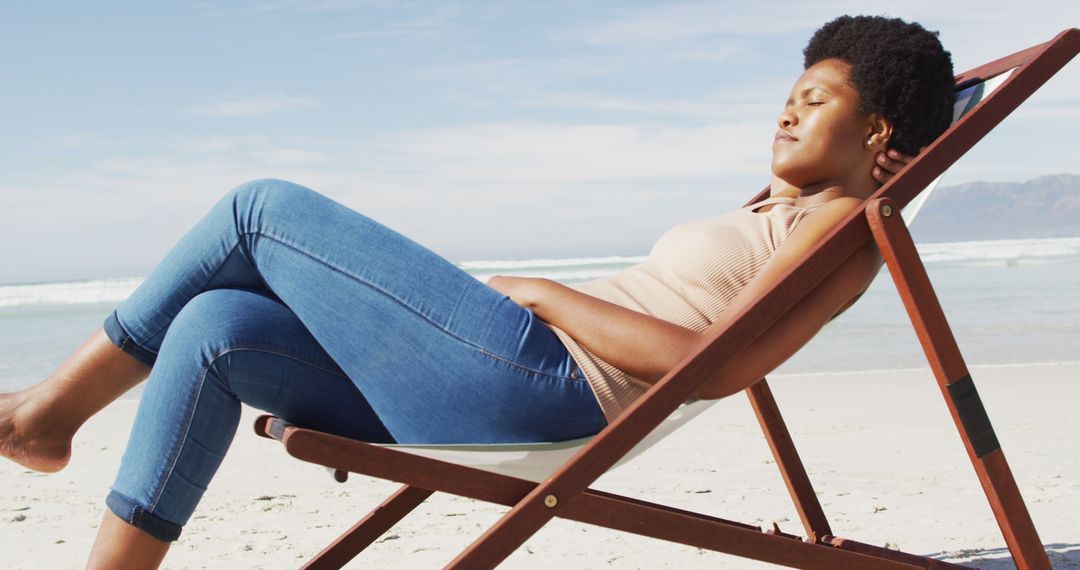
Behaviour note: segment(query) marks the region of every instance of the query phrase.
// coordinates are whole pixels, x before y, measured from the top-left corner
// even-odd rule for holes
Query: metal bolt
[[[882,206],[881,211],[882,215],[886,217],[890,217],[892,214],[892,209],[890,205],[886,204]]]
[[[544,498],[544,502],[545,506],[549,508],[553,508],[557,505],[558,501],[557,496],[549,494]]]

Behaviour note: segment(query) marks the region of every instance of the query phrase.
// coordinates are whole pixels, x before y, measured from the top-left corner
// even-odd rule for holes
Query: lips
[[[781,129],[776,132],[774,139],[774,143],[782,143],[793,142],[798,140],[797,138],[792,136],[788,133]]]

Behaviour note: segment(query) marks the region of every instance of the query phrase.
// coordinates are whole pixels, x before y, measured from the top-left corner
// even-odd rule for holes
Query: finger
[[[890,149],[888,152],[889,157],[898,161],[903,164],[906,164],[910,162],[914,159],[914,155],[908,155],[900,152],[894,149]],[[924,149],[927,147],[921,147]],[[920,153],[922,150],[920,148]]]
[[[907,163],[897,160],[891,159],[883,153],[879,153],[877,156],[877,166],[886,171],[890,174],[894,174],[900,170]],[[894,152],[893,150],[888,152]]]
[[[880,183],[883,184],[887,182],[891,178],[892,174],[877,166],[872,168],[872,177]]]
[[[888,156],[893,159],[905,164],[913,159],[913,156],[902,153],[894,149],[890,149],[888,152]]]

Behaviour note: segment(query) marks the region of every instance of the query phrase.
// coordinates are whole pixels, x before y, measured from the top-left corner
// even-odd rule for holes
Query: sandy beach
[[[1003,540],[929,370],[778,376],[769,380],[836,535],[989,569],[1014,568]],[[181,538],[165,559],[165,568],[291,568],[301,564],[396,488],[395,484],[354,475],[345,484],[336,483],[323,468],[291,459],[277,442],[256,437],[250,427],[258,411],[246,407],[233,447]],[[971,367],[972,374],[1038,531],[1055,568],[1080,568],[1080,363]],[[784,531],[801,535],[803,530],[744,395],[719,402],[655,448],[601,478],[594,487],[761,526],[777,522]],[[4,460],[0,464],[0,566],[13,569],[82,567],[105,508],[104,498],[119,466],[137,402],[121,400],[92,419],[76,437],[72,462],[62,473],[38,475]],[[556,519],[507,559],[503,568],[767,568],[773,566]],[[441,567],[500,516],[504,508],[437,494],[351,563],[348,568]]]

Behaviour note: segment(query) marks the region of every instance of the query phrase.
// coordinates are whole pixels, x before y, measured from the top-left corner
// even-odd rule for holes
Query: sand
[[[1013,568],[1006,546],[929,370],[778,376],[769,380],[836,535],[990,569]],[[165,559],[164,568],[290,568],[299,566],[398,486],[354,474],[345,484],[335,482],[323,468],[292,459],[277,442],[254,436],[250,425],[259,412],[246,407],[234,445],[185,531]],[[972,374],[1040,536],[1056,569],[1080,567],[1080,363],[973,367]],[[801,535],[803,530],[744,395],[719,402],[656,447],[602,477],[594,487],[761,526],[777,522],[784,531]],[[137,405],[132,401],[117,401],[88,422],[75,439],[72,463],[60,473],[43,476],[0,459],[0,568],[82,568],[105,508],[104,498],[115,475]],[[505,568],[768,568],[772,565],[555,519],[505,561]],[[351,563],[347,568],[442,567],[504,512],[504,508],[437,494]]]

